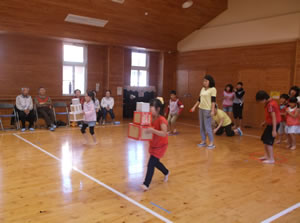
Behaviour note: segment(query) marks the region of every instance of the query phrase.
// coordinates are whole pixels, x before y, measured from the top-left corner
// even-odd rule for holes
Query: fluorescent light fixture
[[[112,0],[112,2],[116,2],[117,3],[122,4],[126,1],[124,0]]]
[[[75,15],[73,14],[68,14],[66,18],[65,19],[66,22],[75,23],[80,24],[93,26],[100,27],[104,27],[108,22],[108,20],[97,19],[89,17]]]
[[[186,9],[191,7],[193,5],[193,1],[191,0],[189,0],[187,1],[182,4],[182,8]]]

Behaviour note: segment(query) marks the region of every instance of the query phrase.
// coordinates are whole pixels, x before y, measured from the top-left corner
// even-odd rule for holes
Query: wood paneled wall
[[[57,101],[65,101],[70,102],[70,98],[62,95],[62,52],[63,41],[22,35],[0,34],[0,100],[13,102],[15,98],[20,92],[21,87],[29,87],[31,90],[30,94],[35,98],[38,88],[43,85],[47,90],[47,94]],[[96,89],[96,83],[100,83],[100,90],[97,96],[100,100],[103,97],[106,89],[111,89],[116,101],[116,111],[117,119],[121,119],[123,106],[122,103],[122,96],[117,96],[117,86],[122,87],[130,82],[130,64],[131,56],[128,49],[120,47],[116,47],[96,45],[88,45],[87,84],[88,90]],[[150,84],[156,86],[157,82],[159,58],[159,53],[150,52]]]
[[[177,88],[182,87],[180,76],[185,75],[193,80],[188,82],[186,89],[177,89],[180,91],[184,101],[190,105],[190,98],[196,99],[198,95],[196,95],[193,89],[198,88],[198,94],[202,86],[202,81],[204,74],[210,74],[215,78],[218,95],[217,99],[220,106],[222,105],[222,98],[224,86],[229,83],[236,84],[238,80],[244,82],[244,87],[246,91],[244,117],[244,125],[257,127],[264,117],[262,105],[255,103],[255,95],[258,90],[263,89],[268,92],[273,91],[279,91],[282,93],[286,93],[293,82],[293,78],[295,59],[296,42],[283,43],[243,47],[220,49],[206,50],[183,53],[178,54],[177,75]],[[197,119],[197,115],[188,112],[189,108],[186,107],[183,117],[188,118]]]
[[[158,68],[159,74],[157,80],[157,84],[158,88],[157,92],[158,96],[162,96],[166,100],[170,99],[169,98],[169,92],[172,90],[176,89],[176,73],[177,55],[176,53],[166,52],[161,52],[159,56],[159,70]]]
[[[115,114],[118,118],[122,117],[123,113],[123,93],[122,91],[122,95],[117,95],[117,88],[119,87],[123,87],[124,81],[124,48],[120,47],[108,47],[107,64],[107,75],[105,79],[104,88],[107,89],[111,90],[113,96],[115,101],[114,112]]]
[[[297,40],[296,45],[295,56],[294,77],[294,81],[293,81],[295,85],[300,86],[300,40]]]

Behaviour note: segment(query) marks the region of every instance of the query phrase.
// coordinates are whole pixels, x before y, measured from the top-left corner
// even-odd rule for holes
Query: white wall
[[[194,32],[178,43],[178,51],[182,52],[187,51],[231,47],[272,43],[290,41],[300,38],[300,0],[228,0],[228,9],[206,25],[206,26]]]

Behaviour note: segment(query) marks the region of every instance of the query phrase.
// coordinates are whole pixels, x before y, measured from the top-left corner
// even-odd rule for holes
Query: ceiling
[[[193,7],[184,10],[181,6],[185,0],[125,0],[124,4],[115,3],[110,0],[0,0],[0,31],[26,34],[59,38],[67,38],[83,40],[103,44],[118,45],[132,47],[140,47],[152,49],[169,50],[176,50],[177,42],[196,30],[200,28],[222,12],[227,8],[227,0],[194,0]],[[89,17],[110,20],[104,28],[94,27],[63,22],[68,13]],[[148,12],[147,17],[144,12]]]

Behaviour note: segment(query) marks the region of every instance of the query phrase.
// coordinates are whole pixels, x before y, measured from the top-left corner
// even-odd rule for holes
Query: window
[[[86,47],[81,45],[64,44],[63,47],[63,87],[62,92],[63,90],[63,95],[71,95],[73,94],[75,89],[80,89],[83,95],[86,90],[86,70],[87,58],[86,60],[87,51]]]
[[[143,87],[148,86],[148,63],[149,65],[148,55],[147,53],[139,52],[132,52],[131,57],[131,76],[130,85],[133,86]]]

